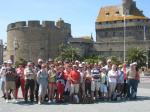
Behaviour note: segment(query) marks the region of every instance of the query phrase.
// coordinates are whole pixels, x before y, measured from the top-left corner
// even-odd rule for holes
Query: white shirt
[[[79,71],[80,73],[80,83],[83,83],[83,81],[85,73],[83,71]]]
[[[108,73],[108,81],[111,83],[117,83],[117,71],[113,71],[111,69]]]
[[[0,70],[1,81],[5,81],[6,79],[5,75],[6,71],[6,67],[4,65]]]

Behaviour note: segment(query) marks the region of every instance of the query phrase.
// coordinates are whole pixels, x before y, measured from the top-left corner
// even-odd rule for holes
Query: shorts
[[[47,84],[39,84],[39,91],[38,95],[41,96],[45,96],[46,92],[47,92],[48,88]]]
[[[56,83],[55,82],[51,83],[53,82],[49,83],[49,90],[52,91],[53,89],[53,91],[57,89]]]
[[[71,95],[75,93],[76,94],[78,94],[79,90],[79,84],[71,84],[70,93]]]
[[[13,90],[15,90],[16,87],[15,82],[16,81],[6,81],[5,86],[6,87],[6,91]]]
[[[100,87],[100,83],[101,82],[97,81],[92,80],[91,83],[91,91],[95,91],[96,89],[98,92]]]
[[[107,86],[105,84],[101,84],[100,87],[100,92],[105,93],[109,92],[107,90]]]

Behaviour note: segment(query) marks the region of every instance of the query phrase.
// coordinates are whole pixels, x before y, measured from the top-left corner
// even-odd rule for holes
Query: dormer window
[[[118,16],[119,12],[119,11],[117,11],[116,13]]]
[[[111,14],[108,12],[107,11],[106,16],[109,16]]]

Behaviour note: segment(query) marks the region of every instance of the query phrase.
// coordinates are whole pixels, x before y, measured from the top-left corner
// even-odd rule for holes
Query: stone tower
[[[7,51],[8,59],[12,59],[14,61],[19,60],[17,59],[22,58],[26,60],[31,60],[35,62],[36,63],[38,58],[41,58],[45,60],[48,60],[48,58],[54,58],[58,55],[59,49],[59,45],[63,44],[61,43],[66,43],[66,41],[70,36],[71,38],[71,25],[68,23],[66,23],[62,20],[61,26],[57,25],[56,26],[54,21],[43,21],[41,22],[36,20],[32,20],[30,21],[21,21],[13,23],[10,23],[7,28]]]
[[[133,0],[122,0],[123,4],[122,2],[123,6],[123,14],[128,15],[130,14],[131,4],[132,6]]]

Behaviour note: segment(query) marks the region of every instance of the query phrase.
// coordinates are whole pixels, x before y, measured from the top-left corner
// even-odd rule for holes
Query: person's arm
[[[3,66],[0,70],[0,79],[3,74]]]

